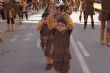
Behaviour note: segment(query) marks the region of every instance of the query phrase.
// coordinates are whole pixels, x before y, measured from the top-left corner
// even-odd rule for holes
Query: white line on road
[[[32,37],[33,35],[33,33],[26,33],[26,37]]]
[[[35,25],[30,27],[31,29],[35,29],[37,27]]]
[[[17,39],[16,38],[12,38],[10,41],[11,43],[12,41],[12,43],[17,41]]]
[[[39,22],[37,21],[21,21],[24,23],[34,23],[35,24]]]
[[[74,50],[79,62],[84,73],[91,73],[90,70],[87,65],[84,59],[84,58],[81,53],[79,49],[74,40],[72,36],[71,35],[70,41],[73,48],[73,50]]]
[[[40,39],[38,39],[37,42],[37,48],[40,48]]]
[[[13,38],[18,38],[22,35],[16,34],[18,35],[14,35]]]
[[[83,44],[82,45],[81,41],[77,41],[77,43],[82,52],[84,56],[90,56],[90,55],[87,51]]]
[[[18,28],[16,28],[20,30],[21,29],[27,29],[28,27],[28,25],[22,25]]]
[[[12,39],[11,38],[10,42],[16,42],[17,40],[21,35],[17,34],[15,35],[14,35]]]
[[[22,39],[22,42],[26,42],[31,40],[31,38],[26,38]]]

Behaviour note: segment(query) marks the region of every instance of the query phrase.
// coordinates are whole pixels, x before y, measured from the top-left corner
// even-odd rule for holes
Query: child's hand
[[[46,19],[44,18],[40,20],[42,21],[41,22],[44,24],[46,23]]]

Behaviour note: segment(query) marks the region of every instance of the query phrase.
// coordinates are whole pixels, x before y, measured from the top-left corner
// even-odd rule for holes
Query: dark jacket
[[[99,20],[101,21],[105,21],[110,20],[110,0],[101,0],[101,3],[102,9],[99,15]]]
[[[84,15],[94,15],[94,5],[93,7],[94,0],[85,0],[84,5]]]

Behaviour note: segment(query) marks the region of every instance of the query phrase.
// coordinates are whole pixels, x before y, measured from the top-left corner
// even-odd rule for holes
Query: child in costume
[[[69,15],[65,12],[64,13],[65,6],[60,6],[59,8],[61,9],[55,13],[49,15],[47,21],[49,29],[53,31],[53,46],[52,51],[53,65],[56,73],[68,73],[68,71],[70,68],[70,60],[71,58],[69,46],[70,44],[70,35],[74,27],[74,24],[71,19]]]

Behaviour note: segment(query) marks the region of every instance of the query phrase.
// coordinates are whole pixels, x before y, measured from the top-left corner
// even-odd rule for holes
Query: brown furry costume
[[[74,24],[71,19],[69,15],[67,14],[57,14],[57,13],[54,15],[50,15],[48,18],[48,25],[49,29],[53,30],[53,47],[52,52],[53,64],[56,71],[60,71],[62,73],[67,73],[70,68],[70,58],[71,58],[69,46],[70,44],[70,35],[72,31],[73,27],[74,29]],[[56,28],[57,24],[57,19],[61,18],[59,17],[64,17],[64,19],[65,19],[67,23],[66,28],[67,26],[67,30],[63,31],[65,32],[60,32],[54,28]]]
[[[50,14],[47,19],[48,27],[50,30],[54,28],[55,28],[56,24],[55,26],[56,18],[57,18],[63,15],[59,14],[57,13],[53,15]],[[69,15],[65,13],[64,15],[63,13],[64,18],[66,19],[67,23],[67,27],[70,29],[75,27],[75,25]]]

